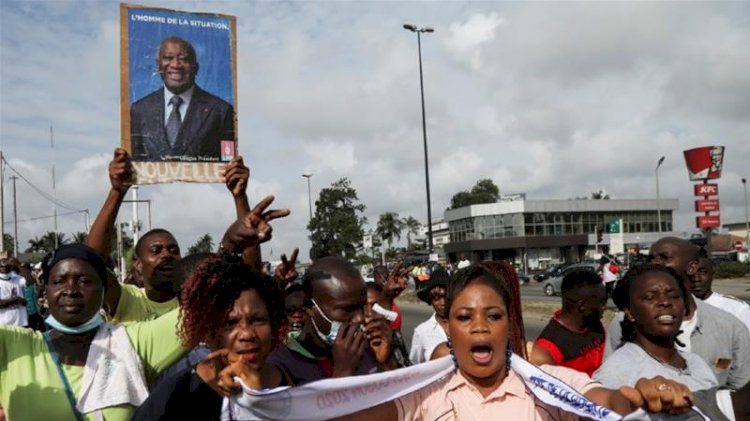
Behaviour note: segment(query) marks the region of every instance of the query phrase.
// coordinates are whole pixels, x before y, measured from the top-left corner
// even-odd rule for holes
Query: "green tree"
[[[211,235],[207,233],[198,239],[195,244],[194,244],[188,248],[188,254],[191,254],[203,252],[212,252],[214,244],[213,240]]]
[[[3,249],[9,253],[9,255],[16,255],[14,248],[14,240],[13,236],[7,233],[3,233]]]
[[[477,181],[470,191],[462,191],[455,194],[454,195],[451,200],[451,209],[459,208],[476,204],[489,203],[494,203],[498,201],[500,196],[499,188],[494,183],[491,179],[482,179]]]
[[[406,230],[407,242],[407,249],[411,250],[411,234],[417,235],[419,232],[420,227],[421,229],[421,224],[418,220],[411,216],[409,216],[402,219],[402,227]]]
[[[333,183],[329,188],[322,189],[319,197],[316,201],[316,211],[308,226],[312,246],[310,252],[310,258],[314,260],[324,256],[333,255],[343,256],[347,258],[353,258],[356,254],[355,244],[361,243],[363,235],[363,226],[366,222],[366,218],[362,215],[366,207],[360,203],[355,189],[351,186],[351,182],[345,177]]]
[[[87,238],[88,234],[87,232],[77,232],[73,234],[73,238],[72,242],[78,244],[84,244]]]
[[[396,212],[387,212],[380,215],[375,231],[375,234],[388,244],[390,249],[394,240],[396,241],[400,240],[400,236],[403,229],[403,224]]]
[[[55,250],[55,248],[65,244],[68,244],[69,242],[64,233],[57,233],[48,231],[41,237],[35,237],[29,240],[28,239],[29,246],[26,250],[26,252],[37,252],[46,253]]]
[[[605,190],[601,189],[599,191],[591,193],[591,199],[596,200],[609,200],[610,198],[609,194],[605,192]]]

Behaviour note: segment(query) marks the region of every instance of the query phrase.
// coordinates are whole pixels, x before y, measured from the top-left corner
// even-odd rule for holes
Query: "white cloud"
[[[662,197],[679,197],[678,230],[693,231],[692,192],[685,171],[681,150],[714,142],[728,146],[721,183],[722,220],[739,222],[745,215],[740,177],[749,177],[750,87],[749,10],[737,3],[673,3],[369,2],[363,3],[187,2],[180,9],[235,14],[238,18],[239,148],[251,170],[250,196],[252,202],[274,192],[278,206],[292,208],[292,216],[276,222],[274,239],[263,252],[277,256],[299,244],[307,257],[308,186],[301,173],[310,171],[313,203],[320,189],[343,176],[351,179],[373,225],[380,213],[391,211],[425,220],[424,172],[418,63],[415,35],[400,28],[405,22],[436,28],[422,38],[433,217],[438,220],[454,193],[471,187],[480,178],[492,177],[503,193],[526,192],[530,198],[568,198],[605,188],[614,197],[655,197],[654,166],[660,155],[667,158],[660,171]],[[107,192],[106,164],[119,140],[119,3],[70,1],[0,2],[0,147],[10,162],[33,182],[51,193],[49,125],[54,124],[59,197],[68,205],[97,212]],[[233,218],[232,200],[222,185],[172,184],[140,188],[140,198],[153,200],[154,224],[174,231],[185,249],[206,231],[218,238]],[[19,211],[25,219],[51,215],[52,204],[18,181]],[[22,241],[52,229],[52,219],[37,219],[18,225]],[[59,229],[70,232],[83,230],[82,215],[58,217]],[[5,218],[10,221],[9,183],[6,179]],[[175,7],[175,3],[155,1],[154,6]]]

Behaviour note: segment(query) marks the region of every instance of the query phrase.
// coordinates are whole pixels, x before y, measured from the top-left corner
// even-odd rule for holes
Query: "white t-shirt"
[[[750,331],[750,305],[743,301],[735,297],[721,294],[714,291],[704,302],[716,307],[733,315],[739,319]]]
[[[409,358],[413,365],[429,361],[432,354],[436,347],[442,343],[447,341],[447,335],[436,319],[434,312],[430,318],[416,327],[414,331]]]
[[[607,283],[614,282],[618,280],[618,276],[610,271],[611,262],[609,262],[604,265],[602,269],[602,277],[604,282]]]
[[[10,274],[0,274],[0,299],[8,299],[14,296],[24,298],[24,288],[26,284],[25,278],[12,273]],[[24,327],[28,325],[28,320],[27,309],[25,305],[15,305],[10,307],[0,308],[0,325],[12,325]]]
[[[681,331],[677,338],[678,341],[684,344],[684,348],[678,344],[674,344],[679,350],[691,352],[691,339],[692,333],[695,329],[697,325],[698,319],[698,313],[697,308],[693,315],[692,319],[684,319],[681,325]]]

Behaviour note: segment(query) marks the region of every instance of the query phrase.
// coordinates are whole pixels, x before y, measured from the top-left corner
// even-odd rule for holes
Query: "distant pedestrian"
[[[693,294],[706,303],[732,314],[750,329],[750,305],[734,296],[722,294],[712,291],[712,287],[714,272],[711,260],[706,257],[701,257],[698,262],[698,268],[693,280],[690,284],[690,288]]]
[[[607,297],[599,276],[595,272],[584,270],[574,270],[567,273],[563,279],[561,287],[562,297],[562,309],[555,312],[553,316],[536,341],[529,360],[537,365],[546,364],[565,366],[585,373],[591,376],[602,363],[605,345],[605,332],[601,320]]]
[[[434,311],[430,318],[420,324],[415,328],[409,355],[410,360],[415,364],[429,361],[433,351],[440,344],[447,341],[447,334],[441,325],[441,321],[446,319],[445,308],[446,288],[449,281],[449,274],[443,269],[438,267],[433,270],[429,279],[417,293],[418,297],[427,304],[431,305]]]
[[[25,293],[26,279],[19,275],[12,269],[12,265],[9,258],[4,258],[0,260],[0,325],[12,325],[24,327],[28,325],[27,302],[25,298]]]
[[[457,269],[461,269],[467,267],[471,265],[471,263],[470,261],[465,254],[462,254],[461,256],[461,260],[459,261],[457,265]]]

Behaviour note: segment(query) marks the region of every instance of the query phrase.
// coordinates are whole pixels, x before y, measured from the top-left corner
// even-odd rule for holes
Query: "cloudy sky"
[[[680,199],[676,231],[694,231],[693,197],[681,151],[692,147],[719,144],[728,147],[721,180],[722,222],[739,222],[745,218],[741,178],[750,176],[750,2],[631,3],[555,2],[168,2],[150,1],[146,4],[196,12],[217,12],[237,16],[239,149],[252,171],[249,192],[253,201],[275,193],[277,205],[290,208],[293,215],[275,223],[274,239],[264,248],[264,258],[274,258],[298,245],[307,257],[308,195],[303,173],[312,173],[313,202],[319,190],[346,176],[357,190],[372,226],[383,211],[426,220],[416,35],[401,28],[405,22],[436,29],[422,38],[432,194],[434,218],[439,218],[455,192],[470,188],[478,178],[492,178],[504,193],[526,192],[529,199],[564,199],[604,189],[614,198],[655,198],[654,168],[660,155],[667,157],[660,170],[661,196]],[[0,147],[9,163],[46,193],[51,194],[50,124],[54,126],[57,197],[72,209],[90,209],[92,221],[108,190],[106,166],[120,138],[119,5],[115,1],[1,1],[0,7]],[[219,238],[233,216],[232,201],[223,185],[168,184],[140,188],[140,198],[153,200],[153,225],[172,230],[185,249],[205,232]],[[29,238],[53,229],[52,211],[52,204],[18,179],[19,238],[23,249]],[[60,231],[84,231],[83,214],[59,216]],[[5,178],[5,221],[13,221],[10,170]],[[120,214],[130,220],[130,207]]]

